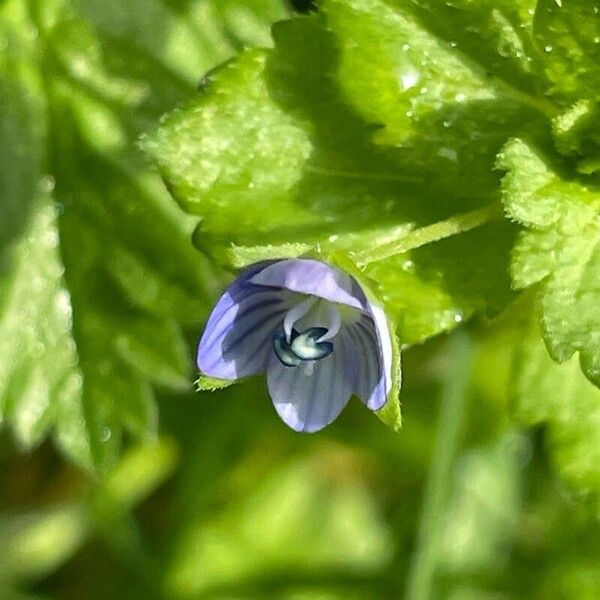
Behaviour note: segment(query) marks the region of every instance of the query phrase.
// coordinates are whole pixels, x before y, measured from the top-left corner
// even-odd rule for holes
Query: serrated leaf
[[[4,110],[2,126],[11,137],[21,136],[11,151],[20,163],[5,175],[22,181],[19,212],[26,218],[28,202],[35,207],[25,235],[14,250],[14,266],[0,281],[0,420],[11,428],[22,448],[33,448],[49,433],[69,458],[84,468],[105,470],[115,461],[123,435],[144,439],[156,435],[157,417],[153,386],[158,385],[181,391],[191,386],[191,353],[184,341],[182,325],[199,325],[220,282],[206,262],[188,243],[194,224],[178,211],[133,144],[143,128],[193,89],[164,54],[154,54],[115,30],[107,32],[104,21],[91,28],[67,1],[51,0],[25,12],[8,3],[5,14],[20,16],[19,33],[35,26],[40,35],[27,38],[27,54],[18,55],[24,66],[10,61],[9,82],[20,111]],[[48,109],[41,118],[50,120],[49,137],[43,140],[44,127],[36,115],[25,118],[32,90],[46,95],[38,104]],[[51,177],[44,178],[38,192],[40,157],[45,143],[51,150],[44,160]],[[186,18],[173,10],[171,23],[177,31]],[[29,143],[27,163],[21,149],[23,143]],[[38,127],[35,139],[25,127]],[[17,80],[26,92],[16,94]],[[0,27],[4,27],[4,13],[0,12]],[[181,50],[181,39],[174,44]]]
[[[211,83],[189,106],[168,116],[157,131],[146,138],[143,145],[157,163],[171,191],[186,210],[203,218],[195,236],[195,244],[223,265],[239,267],[253,257],[256,261],[284,249],[286,257],[301,250],[355,252],[371,248],[454,213],[494,199],[497,180],[490,167],[478,170],[483,182],[464,187],[464,173],[452,169],[449,157],[429,158],[428,139],[420,140],[425,162],[402,149],[381,147],[372,142],[373,128],[350,111],[330,75],[339,60],[335,40],[318,18],[302,18],[277,25],[274,30],[275,52],[249,51],[213,74]],[[512,241],[512,228],[499,226],[481,235],[473,234],[439,248],[416,252],[366,270],[390,299],[389,306],[399,324],[401,343],[412,343],[450,328],[477,311],[498,308],[511,295],[506,274],[507,249]],[[412,262],[417,266],[397,286],[398,265]],[[506,137],[504,125],[497,130],[497,147]],[[450,247],[456,260],[446,260]]]
[[[31,227],[15,252],[15,262],[11,275],[0,280],[0,420],[13,426],[18,441],[25,447],[35,446],[44,437],[55,422],[62,423],[57,434],[60,443],[68,454],[78,463],[87,466],[91,463],[91,453],[81,397],[82,376],[77,360],[76,348],[70,333],[72,311],[70,297],[62,281],[63,268],[58,253],[58,234],[54,209],[50,202],[44,200],[36,209]]]
[[[600,107],[597,102],[587,99],[582,99],[557,116],[553,121],[553,132],[555,140],[555,145],[558,151],[566,156],[573,157],[578,161],[577,170],[583,174],[591,174],[600,170]]]
[[[504,202],[508,214],[525,227],[513,252],[512,275],[515,286],[522,288],[538,283],[542,284],[539,302],[544,339],[554,360],[564,362],[575,352],[579,352],[581,364],[585,373],[596,385],[600,385],[600,293],[598,286],[600,279],[600,191],[591,184],[587,185],[577,180],[568,180],[557,173],[545,160],[523,141],[517,139],[511,141],[499,156],[499,167],[509,170],[503,181]]]
[[[264,77],[266,54],[262,51],[249,51],[214,74],[212,85],[186,111],[176,111],[164,120],[156,135],[145,139],[144,147],[157,161],[171,191],[187,211],[204,216],[203,229],[218,233],[224,231],[238,234],[229,241],[244,241],[244,234],[257,241],[263,231],[286,227],[290,236],[310,219],[311,215],[285,196],[298,182],[302,165],[310,153],[310,142],[305,132],[270,100]],[[264,219],[263,207],[269,205],[269,221]],[[235,196],[235,203],[222,201]],[[245,220],[238,219],[242,213]]]
[[[513,391],[515,398],[515,415],[522,424],[533,426],[542,424],[547,426],[549,451],[561,475],[572,489],[580,494],[592,493],[597,501],[600,496],[600,473],[597,466],[600,456],[600,391],[583,376],[574,356],[560,366],[550,359],[539,337],[539,327],[534,323],[526,334],[520,336],[516,362],[517,368]]]

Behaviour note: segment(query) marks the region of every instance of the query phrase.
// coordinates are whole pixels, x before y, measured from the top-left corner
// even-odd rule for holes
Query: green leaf
[[[26,226],[28,214],[41,177],[39,127],[44,125],[39,122],[37,111],[31,106],[32,100],[28,99],[15,82],[4,76],[0,70],[0,104],[2,108],[0,119],[0,138],[2,142],[0,149],[0,210],[2,217],[0,221],[0,251],[16,239]]]
[[[469,186],[464,185],[464,169],[459,160],[431,152],[427,136],[419,140],[420,153],[374,144],[373,130],[348,107],[332,77],[339,58],[335,39],[318,18],[310,17],[278,24],[274,30],[275,51],[248,51],[213,74],[211,84],[185,108],[168,115],[157,131],[145,137],[144,148],[157,163],[169,188],[185,210],[202,218],[195,235],[195,245],[229,268],[281,252],[280,257],[311,251],[356,253],[367,250],[472,207],[496,201],[498,178],[492,171],[493,156],[506,138],[506,123],[496,123],[494,152],[490,151],[487,166],[477,167]],[[398,323],[401,343],[412,343],[453,327],[477,311],[496,311],[510,296],[507,268],[508,251],[513,239],[513,228],[497,225],[482,234],[474,232],[435,247],[415,251],[366,269],[366,274],[377,283]],[[449,135],[440,120],[439,135]],[[397,267],[407,264],[404,274]],[[528,118],[526,109],[519,117]],[[480,145],[474,155],[480,158]]]
[[[368,122],[386,127],[376,133],[376,141],[409,147],[419,154],[418,161],[427,162],[426,151],[434,154],[445,149],[445,155],[456,157],[457,165],[447,165],[489,174],[485,161],[493,160],[493,148],[505,129],[523,126],[529,120],[552,113],[555,109],[542,97],[537,97],[536,92],[540,86],[534,69],[530,11],[535,4],[532,0],[493,2],[485,0],[476,3],[460,0],[450,4],[441,0],[408,2],[376,0],[327,0],[324,5],[328,25],[335,34],[340,46],[338,78],[345,95]]]
[[[535,40],[542,51],[542,57],[545,73],[552,86],[548,91],[561,99],[600,98],[600,39],[598,35],[600,14],[600,8],[595,2],[587,0],[567,0],[558,2],[554,0],[540,0],[537,4],[534,23]]]
[[[210,225],[210,233],[233,233],[231,241],[245,241],[245,236],[258,241],[264,232],[285,228],[292,231],[282,231],[282,242],[305,223],[317,220],[285,195],[297,184],[302,165],[310,153],[310,142],[306,132],[270,100],[264,77],[266,54],[262,51],[249,51],[214,74],[211,86],[186,111],[176,111],[167,118],[154,136],[146,138],[144,147],[158,163],[171,191],[187,211],[205,216],[202,229]],[[264,219],[264,209],[269,206],[269,220]]]
[[[5,516],[0,520],[0,529],[5,549],[0,560],[0,576],[4,588],[7,579],[20,579],[41,577],[50,573],[60,566],[74,554],[84,542],[89,530],[89,518],[84,509],[75,502],[64,506],[59,506],[29,514]]]
[[[123,427],[138,437],[153,435],[156,428],[156,410],[148,380],[178,388],[183,388],[189,372],[187,354],[183,349],[179,331],[173,323],[164,323],[129,310],[126,321],[120,324],[115,297],[108,296],[101,286],[88,292],[95,300],[82,297],[81,288],[85,281],[72,272],[67,277],[58,250],[68,251],[64,244],[59,248],[60,239],[55,205],[46,199],[39,201],[31,228],[17,248],[14,271],[0,286],[0,353],[2,360],[0,375],[0,418],[11,426],[20,444],[25,448],[36,446],[51,430],[63,452],[82,467],[104,467],[113,461]],[[112,302],[113,312],[106,312],[102,300]]]
[[[600,330],[600,294],[597,283],[600,279],[600,192],[593,184],[567,179],[558,174],[544,159],[522,140],[516,139],[509,142],[499,157],[498,166],[509,171],[503,181],[504,202],[508,214],[524,226],[513,253],[512,264],[512,277],[516,287],[524,288],[540,282],[541,288],[539,303],[544,339],[553,358],[560,362],[566,361],[575,352],[579,352],[581,364],[584,372],[596,385],[600,385],[600,341],[596,333]]]
[[[227,380],[219,379],[207,376],[200,374],[196,381],[196,387],[197,391],[214,391],[226,388],[230,386],[235,384],[237,380]]]
[[[54,422],[58,423],[57,437],[60,445],[76,462],[88,466],[91,461],[91,453],[81,397],[82,377],[77,361],[76,347],[70,333],[72,313],[71,301],[62,278],[63,269],[58,252],[58,234],[54,209],[49,201],[38,201],[32,225],[15,252],[15,265],[10,275],[0,281],[0,420],[11,424],[18,440],[24,447],[34,446],[44,437]]]
[[[392,355],[391,375],[392,385],[385,404],[381,409],[376,412],[377,416],[386,424],[395,431],[399,431],[402,425],[402,421],[400,395],[402,376],[401,375],[401,350],[394,322],[388,317],[388,326],[391,333]]]
[[[128,5],[95,16],[91,27],[68,1],[53,0],[24,7],[10,1],[0,9],[0,31],[7,34],[10,60],[0,60],[0,96],[5,107],[0,124],[8,144],[4,170],[0,165],[0,181],[10,193],[2,197],[8,211],[19,215],[1,235],[2,245],[13,238],[12,267],[0,276],[0,422],[10,428],[22,448],[30,450],[50,434],[70,459],[83,468],[105,470],[115,462],[124,435],[143,440],[156,435],[157,421],[154,386],[180,391],[192,388],[191,352],[184,340],[182,327],[193,327],[195,336],[222,281],[189,241],[194,224],[178,210],[134,144],[141,131],[194,89],[177,61],[198,51],[192,40],[186,47],[179,33],[191,34],[193,17],[159,2],[148,4],[148,21],[157,23],[168,12],[168,38],[149,46],[137,23],[127,23]],[[194,64],[203,69],[232,54],[235,40],[224,49],[215,44],[213,59],[205,55]],[[99,6],[90,1],[85,8],[92,12]],[[22,35],[35,27],[37,36]],[[202,73],[188,74],[190,82]]]
[[[170,0],[132,0],[122,3],[108,3],[104,0],[76,0],[86,19],[95,26],[101,35],[111,40],[126,41],[145,55],[153,57],[172,72],[186,81],[197,84],[205,72],[232,56],[245,45],[252,46],[267,46],[271,44],[269,29],[271,23],[287,16],[284,3],[277,0],[188,0],[181,2]]]
[[[579,101],[558,116],[553,121],[553,132],[555,140],[555,145],[558,151],[566,156],[575,158],[578,162],[577,169],[581,174],[591,174],[600,170],[600,108],[598,104],[588,99]]]
[[[370,264],[365,269],[365,274],[378,282],[378,292],[398,322],[398,335],[402,344],[413,344],[424,340],[440,332],[451,330],[478,313],[494,315],[501,311],[512,298],[508,273],[508,257],[514,238],[514,229],[508,222],[491,223],[472,231],[412,250],[401,255]]]
[[[518,367],[514,381],[515,415],[520,422],[528,426],[546,425],[548,429],[548,446],[555,465],[568,485],[579,494],[592,493],[597,501],[600,496],[600,473],[597,468],[600,457],[600,391],[584,378],[574,356],[560,366],[550,359],[539,337],[539,327],[534,322],[525,335],[519,335],[517,358],[515,362]]]
[[[26,64],[29,51],[27,42],[19,29],[19,24],[3,18],[0,8],[0,37],[3,41],[2,53],[0,53],[0,138],[2,142],[0,149],[0,239],[0,273],[10,266],[10,258],[4,250],[17,240],[26,228],[38,186],[43,185],[42,146],[46,124],[43,109],[43,100]]]

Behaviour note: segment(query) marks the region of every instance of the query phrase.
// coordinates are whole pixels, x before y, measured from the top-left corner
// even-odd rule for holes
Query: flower
[[[230,381],[266,371],[269,392],[276,410],[283,421],[295,431],[317,432],[337,418],[353,394],[357,395],[370,410],[378,410],[384,405],[392,385],[392,344],[386,318],[382,309],[371,303],[356,280],[336,267],[311,259],[288,259],[257,263],[241,274],[223,294],[210,316],[198,348],[198,367],[204,375]]]

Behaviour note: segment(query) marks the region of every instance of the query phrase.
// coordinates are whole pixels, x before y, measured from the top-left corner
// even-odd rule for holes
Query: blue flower
[[[357,395],[370,410],[378,410],[384,405],[392,384],[392,344],[386,318],[381,308],[372,304],[356,280],[337,268],[316,260],[306,259],[291,259],[259,263],[249,268],[236,279],[222,296],[211,314],[198,348],[198,367],[204,375],[230,381],[266,371],[269,392],[276,410],[283,421],[295,431],[317,432],[337,418],[353,394]]]

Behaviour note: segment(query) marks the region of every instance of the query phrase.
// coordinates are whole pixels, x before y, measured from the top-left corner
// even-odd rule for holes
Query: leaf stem
[[[358,266],[362,267],[374,262],[386,259],[420,247],[426,244],[440,240],[475,228],[498,219],[502,217],[502,210],[500,204],[495,204],[451,217],[446,220],[414,230],[400,238],[371,249],[353,254],[353,258]]]
[[[361,180],[386,181],[403,182],[424,183],[424,176],[413,176],[395,173],[346,171],[325,169],[309,165],[305,167],[306,171],[335,178],[356,179]]]
[[[433,597],[433,583],[438,560],[446,509],[451,483],[453,462],[458,449],[462,422],[466,404],[466,394],[472,358],[472,342],[466,334],[459,332],[450,339],[448,354],[451,360],[442,388],[436,440],[422,510],[418,533],[417,544],[407,582],[406,596],[407,600],[428,600]]]

